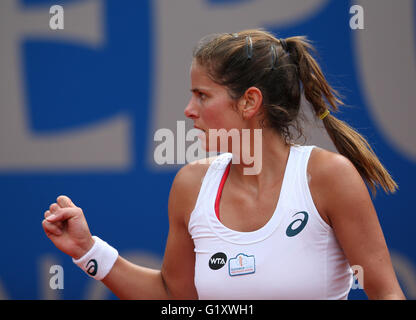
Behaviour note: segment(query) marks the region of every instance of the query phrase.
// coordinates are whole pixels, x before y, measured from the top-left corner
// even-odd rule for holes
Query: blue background
[[[133,122],[131,151],[133,155],[133,166],[124,172],[106,170],[90,172],[45,172],[34,170],[0,172],[0,194],[1,208],[0,241],[2,248],[0,259],[0,282],[7,297],[11,299],[43,299],[39,262],[40,257],[51,256],[65,269],[65,289],[59,293],[62,299],[85,299],[87,287],[92,281],[73,265],[70,258],[57,250],[45,235],[41,226],[44,212],[59,194],[66,194],[84,210],[92,233],[109,242],[121,252],[138,250],[162,258],[168,230],[167,204],[170,187],[178,168],[157,171],[150,170],[146,162],[147,149],[154,133],[149,123],[152,115],[151,89],[154,62],[153,42],[152,0],[134,1],[103,1],[107,39],[105,47],[97,51],[71,44],[28,37],[20,42],[24,86],[29,129],[34,134],[57,134],[111,117],[124,110]],[[400,186],[399,193],[387,196],[380,190],[374,201],[389,249],[404,255],[412,265],[416,265],[415,238],[413,229],[416,219],[412,205],[413,183],[416,173],[415,163],[390,145],[385,139],[366,108],[357,73],[352,34],[349,24],[351,1],[331,1],[305,22],[281,26],[267,25],[263,26],[280,37],[302,34],[313,40],[320,55],[321,65],[330,82],[344,94],[348,105],[357,106],[340,113],[339,117],[358,129],[368,140]],[[43,4],[52,5],[56,1],[19,1],[22,9]],[[351,290],[350,299],[367,299],[363,290]],[[211,5],[228,2],[232,5],[241,1],[210,0]],[[184,120],[181,112],[175,120]],[[116,298],[109,292],[105,297]],[[60,1],[63,6],[71,1]],[[60,75],[57,82],[57,69]]]

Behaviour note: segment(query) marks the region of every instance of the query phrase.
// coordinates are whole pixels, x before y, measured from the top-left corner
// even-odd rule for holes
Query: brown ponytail
[[[302,91],[301,83],[305,97],[311,104],[317,117],[323,115],[329,108],[333,111],[338,111],[338,106],[343,104],[337,91],[328,84],[318,64],[309,52],[315,50],[306,37],[298,36],[285,39],[278,39],[270,33],[260,29],[251,29],[232,34],[227,33],[211,35],[200,40],[193,53],[194,59],[201,65],[205,67],[212,80],[227,87],[231,98],[239,99],[250,86],[257,86],[263,93],[263,107],[265,114],[263,123],[281,134],[283,138],[289,141],[293,139],[290,127],[294,127],[302,137],[302,131],[299,125],[299,111]],[[351,161],[375,194],[377,185],[381,186],[385,192],[395,192],[398,186],[380,162],[365,138],[345,123],[330,114],[323,119],[324,125],[337,150]]]
[[[398,187],[396,183],[380,162],[366,139],[347,124],[330,114],[323,119],[323,123],[330,138],[339,152],[350,160],[370,187],[374,195],[376,194],[376,186],[380,185],[386,193],[396,191]],[[304,37],[291,37],[286,39],[289,52],[298,67],[299,76],[304,88],[304,93],[305,97],[311,104],[316,115],[319,116],[325,112],[329,107],[334,111],[338,110],[337,104],[342,105],[338,92],[331,87],[326,80],[318,64],[309,52],[314,50],[309,41]]]

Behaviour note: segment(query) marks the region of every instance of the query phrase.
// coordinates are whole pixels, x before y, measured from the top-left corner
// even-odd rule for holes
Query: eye
[[[207,95],[206,94],[199,91],[197,92],[197,96],[200,102],[204,102],[207,98]]]
[[[207,94],[204,93],[196,89],[192,89],[194,90],[191,90],[195,97],[201,102],[202,102],[208,98]]]

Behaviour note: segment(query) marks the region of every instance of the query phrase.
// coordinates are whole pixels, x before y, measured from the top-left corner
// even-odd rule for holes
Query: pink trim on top
[[[230,162],[227,167],[224,173],[219,186],[215,202],[215,213],[219,221],[220,221],[219,208],[219,203],[222,193],[223,188],[226,180],[228,176],[230,169],[231,162]]]

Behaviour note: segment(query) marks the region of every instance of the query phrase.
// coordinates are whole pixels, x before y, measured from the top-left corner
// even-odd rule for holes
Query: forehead
[[[197,89],[216,90],[214,91],[221,90],[225,90],[227,89],[223,86],[214,82],[209,76],[204,67],[199,64],[194,60],[191,65],[190,71],[191,83],[191,89]]]

